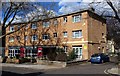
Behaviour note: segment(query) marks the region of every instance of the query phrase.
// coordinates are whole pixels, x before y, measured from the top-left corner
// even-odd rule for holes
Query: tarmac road
[[[117,67],[114,63],[110,63],[98,64],[84,63],[85,64],[74,65],[63,68],[55,69],[44,70],[40,69],[42,70],[38,69],[34,69],[28,68],[30,69],[26,68],[16,67],[12,67],[8,66],[10,67],[4,66],[2,68],[2,76],[40,76],[45,74],[50,75],[50,74],[53,75],[53,74],[55,75],[66,74],[70,74],[68,75],[72,74],[70,75],[74,74],[72,75],[76,74],[76,75],[78,74],[79,76],[82,75],[80,76],[87,75],[89,76],[89,74],[93,76],[96,75],[96,76],[100,75],[101,76],[105,75],[105,76],[107,75],[105,71],[106,70],[113,67]]]

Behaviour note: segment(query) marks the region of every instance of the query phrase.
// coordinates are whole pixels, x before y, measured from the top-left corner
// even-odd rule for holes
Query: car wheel
[[[104,63],[104,60],[101,60],[100,63]]]

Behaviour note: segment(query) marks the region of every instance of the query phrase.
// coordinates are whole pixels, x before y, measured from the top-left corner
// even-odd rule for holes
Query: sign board
[[[84,49],[87,49],[87,45],[84,45]]]

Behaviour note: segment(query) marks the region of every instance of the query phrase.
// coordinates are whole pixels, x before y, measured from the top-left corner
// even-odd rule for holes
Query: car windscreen
[[[95,57],[99,56],[99,54],[94,54],[90,57]]]

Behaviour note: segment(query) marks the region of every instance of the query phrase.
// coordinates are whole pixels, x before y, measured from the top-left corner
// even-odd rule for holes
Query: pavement
[[[12,64],[8,63],[0,63],[0,67],[4,66],[8,67],[6,66],[11,67],[19,67],[23,68],[21,67],[25,68],[34,69],[38,69],[39,70],[40,69],[44,70],[55,69],[63,68],[61,67],[49,65],[45,65],[33,64],[14,64],[10,63]]]
[[[117,67],[113,67],[106,70],[108,71],[105,71],[109,74],[120,75],[120,62]]]

